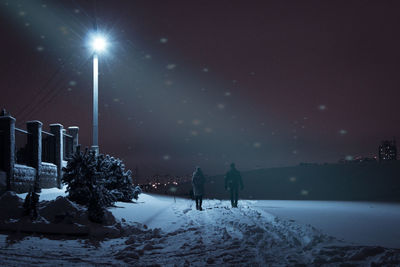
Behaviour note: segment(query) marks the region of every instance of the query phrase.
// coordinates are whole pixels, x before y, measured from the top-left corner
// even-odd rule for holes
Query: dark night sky
[[[110,48],[106,55],[100,55],[99,100],[100,148],[102,152],[123,158],[130,169],[137,166],[142,174],[164,173],[177,174],[190,173],[196,165],[201,165],[206,174],[223,173],[230,162],[235,161],[241,170],[265,167],[294,165],[300,162],[334,162],[346,156],[375,156],[380,141],[400,135],[397,103],[400,95],[400,2],[396,1],[30,1],[0,0],[1,59],[0,68],[1,106],[7,108],[17,120],[17,126],[24,128],[25,121],[35,119],[42,121],[46,130],[49,123],[59,122],[65,127],[76,125],[80,127],[80,142],[84,147],[91,144],[91,104],[92,76],[90,52],[86,46],[88,33],[97,25],[99,30],[107,34],[110,41]]]

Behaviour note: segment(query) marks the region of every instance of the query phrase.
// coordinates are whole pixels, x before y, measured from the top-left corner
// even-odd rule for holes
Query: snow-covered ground
[[[356,231],[357,225],[364,229],[375,215],[386,223],[378,224],[379,220],[372,220],[372,226],[384,227],[387,234],[394,233],[395,229],[386,227],[396,223],[399,218],[398,205],[392,205],[369,203],[366,207],[372,206],[376,208],[360,208],[361,203],[339,202],[268,201],[244,200],[239,202],[239,208],[231,209],[229,201],[213,200],[204,200],[203,211],[197,211],[190,200],[152,195],[141,194],[137,203],[117,203],[115,208],[109,208],[116,218],[133,224],[138,222],[147,225],[138,228],[132,235],[112,239],[76,238],[61,236],[27,236],[19,234],[0,235],[0,262],[9,265],[18,265],[24,264],[53,266],[62,264],[117,265],[131,264],[137,266],[154,264],[183,266],[188,265],[202,266],[206,264],[219,265],[283,266],[301,264],[313,265],[346,263],[368,265],[372,263],[400,264],[400,254],[398,250],[366,245],[371,244],[358,238],[354,235],[344,241],[341,234]],[[41,200],[53,199],[63,192],[52,189],[42,193]],[[386,242],[384,234],[382,239],[373,244],[381,245]],[[372,232],[371,227],[369,234],[379,237],[381,232]]]
[[[254,208],[258,208],[284,219],[290,219],[303,224],[310,224],[328,234],[340,239],[358,244],[376,246],[376,245],[400,249],[400,203],[355,202],[343,201],[278,201],[274,200],[266,201],[262,200],[255,203]]]

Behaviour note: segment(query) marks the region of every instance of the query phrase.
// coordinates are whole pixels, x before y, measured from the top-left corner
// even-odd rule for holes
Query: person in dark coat
[[[239,191],[239,185],[241,190],[244,188],[243,183],[240,172],[235,168],[235,164],[233,162],[230,166],[230,170],[226,173],[225,178],[225,190],[230,190],[230,195],[232,207],[237,207],[238,203]]]
[[[196,169],[193,174],[192,177],[193,194],[196,202],[196,209],[201,211],[202,209],[202,200],[204,192],[204,190],[205,178],[201,169],[199,168],[201,167],[196,167]]]

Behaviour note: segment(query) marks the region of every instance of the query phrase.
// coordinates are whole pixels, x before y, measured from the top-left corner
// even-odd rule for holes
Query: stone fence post
[[[7,178],[6,176],[7,184],[7,190],[11,190],[11,182],[14,178],[15,153],[15,118],[8,115],[4,116],[0,116],[0,132],[1,130],[0,136],[2,137],[0,141],[1,142],[0,147],[1,147],[0,156],[0,168],[6,172]]]
[[[50,127],[50,131],[55,137],[55,150],[54,148],[55,156],[55,164],[57,167],[57,185],[61,190],[61,184],[63,160],[63,125],[59,124],[51,124]]]
[[[40,181],[39,181],[41,173],[42,153],[42,123],[39,121],[30,121],[26,123],[27,127],[28,136],[27,140],[28,162],[27,161],[28,166],[32,167],[36,169],[35,185],[35,189],[38,190],[39,188]]]
[[[75,154],[77,150],[77,148],[79,144],[79,139],[78,141],[79,133],[79,127],[75,126],[70,126],[72,127],[68,127],[68,134],[72,136],[73,138],[73,153]]]

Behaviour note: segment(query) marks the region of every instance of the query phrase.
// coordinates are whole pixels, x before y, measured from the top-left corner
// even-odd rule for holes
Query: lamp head
[[[91,42],[91,46],[94,51],[98,53],[103,52],[107,47],[107,42],[105,38],[105,37],[98,35],[96,36],[94,36]]]

